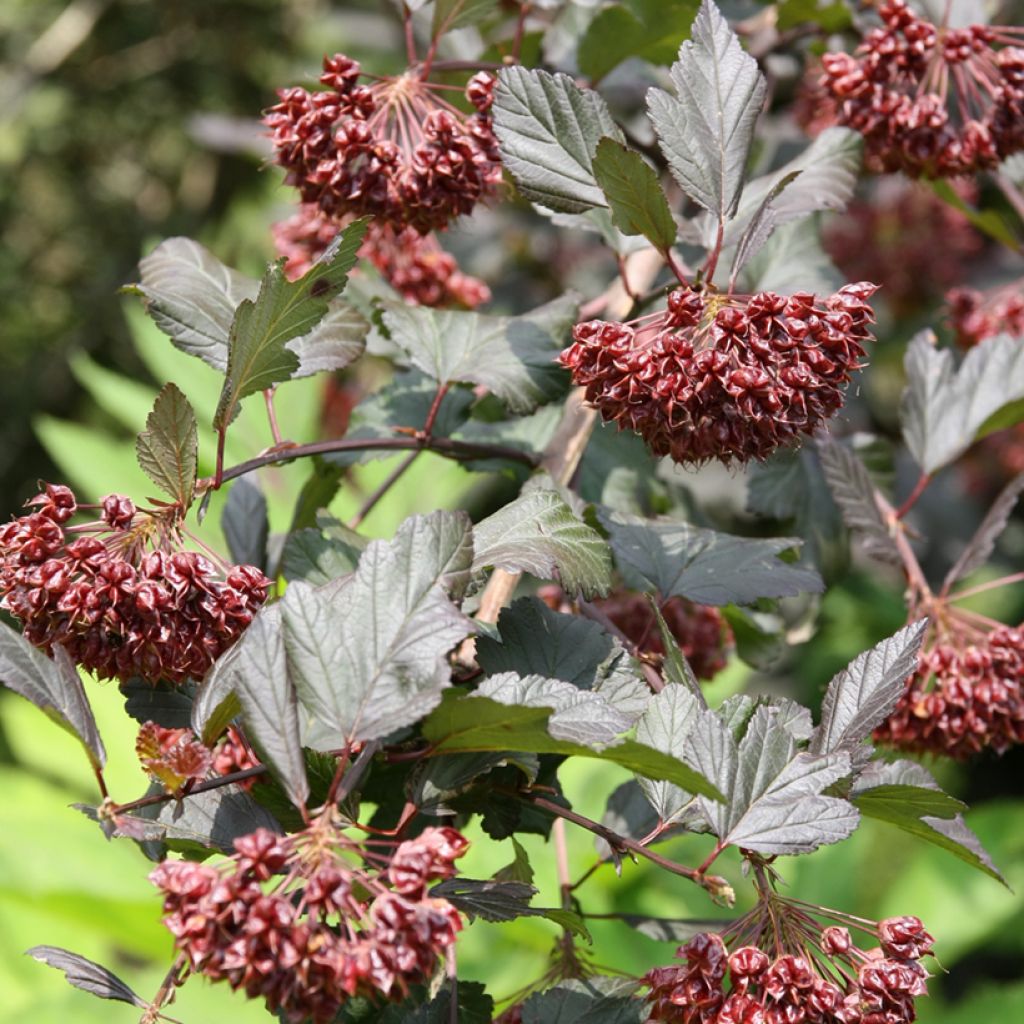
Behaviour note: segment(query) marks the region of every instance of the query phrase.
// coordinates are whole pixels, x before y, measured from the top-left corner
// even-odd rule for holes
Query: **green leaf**
[[[683,190],[723,224],[736,213],[743,187],[746,165],[756,122],[764,102],[767,84],[754,59],[743,51],[740,41],[711,0],[703,0],[692,27],[691,39],[684,42],[670,74],[678,96],[674,97],[658,89],[648,90],[648,109],[658,140],[670,168]]]
[[[632,978],[595,976],[584,980],[563,981],[546,991],[532,995],[522,1006],[522,1024],[639,1024],[648,1018],[644,1001],[635,997],[639,983]]]
[[[918,653],[929,622],[926,618],[905,627],[860,655],[831,680],[823,702],[821,720],[810,745],[811,752],[822,753],[858,746],[882,720],[889,715],[904,692],[907,678],[916,669]]]
[[[63,972],[68,982],[71,986],[103,999],[123,1002],[145,1009],[149,1004],[138,995],[122,980],[106,968],[84,957],[61,948],[50,946],[36,946],[26,951],[26,955]]]
[[[93,766],[100,769],[106,762],[106,753],[87,697],[76,667],[63,647],[55,645],[52,658],[34,646],[17,631],[0,621],[0,683],[24,697],[41,710],[54,722],[81,742]]]
[[[742,661],[760,671],[770,671],[776,667],[788,648],[783,632],[784,624],[780,616],[772,613],[756,612],[734,605],[726,605],[721,612],[731,628],[737,654]]]
[[[647,519],[602,509],[598,517],[608,533],[617,564],[630,586],[643,591],[654,587],[664,600],[677,595],[708,605],[749,604],[761,598],[791,596],[804,592],[820,592],[824,586],[818,574],[809,569],[784,562],[778,557],[782,552],[798,547],[801,542],[793,538],[751,539],[737,537],[667,519]]]
[[[448,598],[464,584],[472,555],[469,543],[469,520],[465,514],[438,512],[426,517],[415,516],[405,522],[391,542],[373,541],[361,557],[356,573],[342,583],[316,589],[298,580],[289,586],[281,603],[288,671],[306,715],[304,743],[317,749],[334,749],[353,741],[378,738],[418,720],[436,706],[449,682],[448,652],[471,631],[471,625]]]
[[[433,887],[429,892],[432,897],[446,899],[460,911],[472,918],[479,917],[492,922],[503,922],[526,916],[544,917],[553,920],[567,930],[589,940],[590,936],[580,916],[572,911],[550,908],[534,908],[529,905],[530,900],[537,890],[530,884],[520,881],[482,880],[463,878],[450,878]]]
[[[780,32],[801,27],[810,22],[819,26],[826,32],[831,34],[845,31],[852,27],[852,13],[847,3],[842,0],[783,0],[778,5],[778,18],[777,27]]]
[[[996,542],[1006,526],[1024,487],[1024,473],[1020,473],[1010,481],[996,497],[980,525],[943,581],[943,589],[947,590],[956,582],[982,566],[987,562],[995,547]]]
[[[871,762],[856,781],[849,797],[865,816],[890,823],[906,832],[944,849],[1006,885],[1005,880],[975,835],[966,824],[961,813],[962,804],[941,791],[930,774],[923,766],[907,760],[891,762]]]
[[[262,569],[266,568],[269,529],[267,501],[259,486],[247,476],[238,479],[232,484],[222,513],[221,524],[231,557],[236,564],[250,564]]]
[[[436,0],[431,30],[432,39],[454,30],[476,24],[484,20],[498,9],[498,0]]]
[[[687,686],[673,682],[651,698],[637,725],[636,737],[639,742],[681,760],[686,752],[689,735],[706,706],[705,702],[694,695]],[[669,782],[652,780],[641,777],[637,779],[643,792],[661,822],[673,822],[690,804],[693,798],[690,793]]]
[[[309,334],[321,323],[329,309],[328,303],[343,290],[369,222],[361,219],[346,227],[323,255],[304,276],[291,283],[284,277],[283,261],[272,264],[265,273],[256,300],[245,299],[235,311],[229,334],[226,376],[214,420],[214,427],[219,430],[227,426],[237,413],[239,402],[245,397],[290,378],[300,369],[300,358],[287,343]]]
[[[913,338],[908,347],[905,362],[907,385],[901,404],[901,418],[904,441],[924,472],[931,474],[958,457],[983,433],[987,422],[1003,408],[1024,398],[1024,348],[1019,339],[1001,335],[987,339],[968,351],[958,369],[954,368],[952,351],[938,349],[931,331],[922,331]]]
[[[593,173],[610,206],[614,225],[626,235],[643,235],[660,251],[667,251],[676,241],[677,228],[656,172],[635,152],[613,139],[605,137],[598,143],[593,162]]]
[[[494,130],[499,142],[503,164],[514,179],[521,196],[555,211],[578,214],[606,202],[594,176],[592,162],[598,142],[604,135],[622,142],[622,134],[599,94],[591,90],[581,90],[569,76],[515,66],[499,70],[493,110]]]
[[[382,316],[394,342],[407,353],[415,366],[439,383],[465,382],[487,386],[513,413],[529,413],[539,405],[559,397],[567,390],[568,373],[557,364],[557,357],[569,335],[578,308],[572,298],[564,298],[519,317],[495,317],[477,313],[430,309],[423,306],[391,305]]]
[[[168,495],[185,511],[190,507],[194,493],[198,453],[198,429],[195,414],[188,400],[175,384],[169,382],[161,390],[147,419],[145,430],[138,435],[136,443],[136,455],[140,467],[163,492]]]
[[[216,662],[203,687],[214,693],[233,693],[240,703],[248,735],[257,747],[263,761],[273,767],[290,799],[298,807],[304,807],[310,793],[300,737],[298,704],[295,688],[288,675],[281,619],[281,607],[280,603],[266,606],[259,611],[236,644]],[[200,734],[206,723],[198,722]]]
[[[541,579],[557,579],[569,594],[582,592],[587,598],[607,593],[611,585],[611,559],[608,545],[598,533],[579,519],[557,491],[542,485],[523,492],[518,498],[478,524],[474,531],[474,574],[490,566],[510,572],[527,572]]]
[[[770,855],[807,853],[818,847],[845,839],[856,829],[859,817],[855,807],[845,799],[823,795],[823,791],[853,771],[849,754],[840,751],[823,755],[798,752],[798,740],[789,726],[786,709],[763,704],[756,709],[739,743],[717,712],[703,711],[690,733],[688,761],[698,767],[728,798],[720,804],[701,799],[702,809],[719,841]]]
[[[513,835],[511,841],[514,852],[514,858],[512,862],[501,869],[493,876],[496,881],[511,881],[532,884],[534,877],[534,871],[530,863],[528,853]]]
[[[940,179],[936,179],[926,182],[942,200],[965,216],[974,227],[996,241],[1014,251],[1018,249],[1020,244],[1014,232],[1000,213],[993,209],[981,210],[966,202],[948,182]]]
[[[697,0],[632,0],[627,4],[615,4],[600,11],[590,24],[579,43],[577,61],[581,72],[596,83],[623,61],[631,57],[638,57],[655,64],[669,63],[676,55],[681,41],[689,36],[698,5]]]
[[[607,722],[614,721],[612,711],[598,695],[532,676],[524,681],[507,675],[490,678],[489,693],[464,694],[450,689],[422,726],[423,735],[432,745],[434,754],[458,751],[506,751],[510,749],[599,759],[614,763],[649,778],[670,780],[685,789],[717,799],[718,790],[691,767],[676,759],[630,739],[616,740]],[[611,744],[600,750],[560,736],[572,734]],[[553,721],[558,736],[551,734],[548,720]],[[524,698],[537,702],[527,705]]]
[[[859,537],[867,554],[876,559],[897,564],[901,564],[901,557],[875,497],[875,487],[867,469],[856,453],[842,443],[822,436],[817,442],[817,451],[826,482],[847,527]]]

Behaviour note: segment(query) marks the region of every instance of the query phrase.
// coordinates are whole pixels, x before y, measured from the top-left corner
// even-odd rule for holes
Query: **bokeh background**
[[[147,491],[130,453],[160,382],[185,379],[198,407],[214,403],[218,385],[208,368],[176,352],[142,315],[136,299],[118,294],[142,254],[169,234],[196,237],[228,263],[255,274],[273,254],[269,226],[290,212],[292,197],[269,167],[257,120],[278,86],[314,79],[322,53],[343,50],[384,71],[400,61],[400,25],[390,1],[254,0],[5,0],[0,5],[0,498],[3,516],[16,512],[40,478],[70,482],[84,495]],[[76,744],[21,699],[0,691],[0,1019],[32,1024],[129,1022],[138,1015],[129,1007],[95,1001],[22,953],[36,943],[64,946],[109,965],[146,996],[156,990],[171,956],[143,855],[127,840],[111,842],[69,804],[96,801],[94,782]],[[942,968],[921,1008],[922,1021],[945,1024],[1024,1020],[1024,757],[1017,751],[968,766],[930,765],[947,788],[971,804],[968,820],[1007,877],[1008,890],[943,853],[871,821],[846,843],[779,865],[796,895],[870,918],[914,912],[936,936]],[[923,323],[935,322],[944,280],[992,281],[1015,270],[1000,248],[961,218],[936,241],[934,206],[915,211],[900,183],[866,185],[863,210],[831,226],[854,277],[891,273],[874,364],[850,411],[858,425],[891,434],[903,343]],[[794,649],[770,678],[733,665],[708,688],[713,702],[741,689],[774,688],[816,706],[831,674],[904,621],[898,582],[837,553],[830,568],[834,585],[817,612],[818,631],[793,635]],[[447,243],[495,292],[494,309],[524,309],[573,286],[594,295],[610,273],[607,258],[580,239],[563,236],[524,207],[508,204],[453,232]],[[484,979],[495,997],[508,996],[542,971],[557,933],[551,923],[526,920],[506,927],[475,922],[460,943],[461,976]],[[920,507],[931,536],[928,563],[940,567],[976,523],[1006,466],[984,451],[938,480]],[[605,865],[580,892],[588,913],[634,912],[706,918],[717,911],[687,883],[627,862],[620,877]],[[425,457],[366,524],[371,534],[388,535],[406,514],[441,506],[486,509],[504,485]],[[114,795],[127,800],[145,787],[132,753],[135,729],[114,686],[90,688],[111,761],[108,779]],[[632,973],[669,960],[674,946],[648,939],[618,922],[592,919],[594,963]],[[286,435],[310,440],[329,423],[339,390],[314,379],[282,388],[278,406]],[[268,1020],[262,1008],[195,981],[184,989],[170,1013],[188,1024]],[[708,474],[672,480],[701,498],[704,514],[723,526],[744,520],[742,477]],[[563,771],[567,793],[582,812],[600,819],[608,795],[626,776],[611,767],[588,765]],[[484,878],[513,859],[513,849],[470,830],[476,841],[464,873]],[[284,527],[302,472],[294,467],[267,475],[273,525]],[[525,838],[544,906],[557,902],[552,851],[540,837]],[[390,467],[385,460],[361,471],[331,509],[345,519]],[[560,14],[563,53],[599,3],[578,0]],[[628,64],[608,78],[608,95],[626,105],[645,79]],[[1000,591],[978,607],[1016,623],[1024,610],[1017,595]],[[1021,565],[1024,527],[1013,522],[997,556],[1006,566]],[[266,445],[257,409],[235,431],[241,451]],[[569,832],[572,861],[581,873],[596,856],[589,834]],[[705,839],[677,840],[667,852],[686,863],[704,859]],[[775,69],[780,105],[798,87],[799,67]],[[210,543],[220,543],[215,508],[205,528]],[[776,139],[792,140],[792,125],[779,121]],[[891,469],[899,487],[907,468],[897,463]],[[736,861],[724,865],[742,890]]]

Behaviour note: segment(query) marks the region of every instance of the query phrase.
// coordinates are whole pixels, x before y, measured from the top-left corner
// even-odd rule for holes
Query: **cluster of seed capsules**
[[[917,671],[907,681],[906,689],[892,715],[875,730],[875,741],[911,752],[941,754],[960,760],[970,758],[987,749],[1001,754],[1014,745],[1024,742],[1024,629],[1005,627],[996,628],[982,640],[962,645],[942,641],[921,652]]]
[[[490,299],[490,290],[484,282],[460,271],[454,257],[443,249],[433,233],[422,235],[413,228],[396,229],[388,224],[375,221],[370,224],[359,252],[360,257],[369,260],[405,301],[419,305],[437,307],[456,305],[472,309]],[[272,227],[277,252],[286,259],[285,274],[293,280],[307,272],[319,256],[325,251],[340,229],[338,223],[325,216],[315,204],[301,204],[297,213]]]
[[[74,494],[65,486],[49,485],[27,504],[35,510],[0,527],[0,606],[21,621],[26,639],[47,651],[59,644],[75,661],[101,678],[163,680],[175,684],[202,677],[216,659],[235,642],[266,598],[270,582],[259,569],[248,565],[230,566],[222,572],[208,559],[193,551],[182,550],[176,529],[160,514],[137,510],[129,498],[113,494],[102,500],[100,520],[80,526],[66,525],[79,509]]]
[[[877,925],[878,947],[865,951],[855,946],[846,927],[830,926],[817,931],[817,950],[804,946],[799,953],[785,952],[773,942],[771,953],[755,945],[742,945],[730,951],[720,934],[700,933],[676,952],[686,963],[656,968],[643,979],[650,988],[647,1021],[662,1024],[903,1024],[916,1020],[914,998],[926,993],[926,971],[918,961],[931,950],[932,939],[915,916],[885,919]]]
[[[1021,29],[982,25],[955,29],[935,25],[915,14],[904,0],[888,0],[877,6],[883,25],[869,32],[853,55],[833,52],[823,55],[821,86],[834,107],[836,121],[864,135],[866,164],[874,171],[901,171],[912,176],[953,177],[993,168],[1002,160],[1024,148],[1024,51],[1017,44],[1023,40]]]
[[[284,837],[262,829],[234,841],[235,855],[220,867],[181,861],[164,861],[149,877],[164,894],[165,923],[191,971],[241,990],[250,998],[263,998],[270,1013],[280,1012],[284,1021],[323,1024],[334,1020],[344,1003],[355,995],[400,1002],[411,986],[428,980],[461,928],[459,913],[447,900],[430,897],[427,884],[454,875],[454,861],[464,853],[469,842],[451,828],[428,828],[416,838],[397,844],[388,858],[373,851],[378,847],[356,848],[329,819],[321,818],[299,833]],[[352,855],[359,854],[364,864],[356,866]]]
[[[765,291],[745,298],[682,287],[670,293],[666,310],[628,323],[588,321],[574,327],[573,343],[559,357],[603,418],[640,434],[656,456],[669,456],[679,463],[701,463],[715,458],[726,464],[765,458],[778,448],[811,434],[843,405],[845,387],[872,337],[873,314],[867,301],[877,288],[868,282],[847,285],[823,300],[808,292],[784,296]]]
[[[315,204],[329,219],[367,215],[400,231],[408,226],[423,234],[446,227],[452,219],[471,212],[477,203],[493,194],[501,179],[500,158],[488,111],[493,99],[494,77],[483,71],[470,80],[465,95],[478,112],[468,117],[441,97],[439,89],[413,69],[400,76],[376,79],[369,85],[360,84],[361,65],[341,53],[325,59],[320,81],[328,88],[314,93],[298,87],[279,90],[280,102],[268,110],[263,121],[269,128],[278,163],[287,170],[287,182],[298,189],[303,202]]]

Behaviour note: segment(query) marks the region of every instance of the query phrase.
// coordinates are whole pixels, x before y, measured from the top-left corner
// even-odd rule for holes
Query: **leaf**
[[[741,270],[737,286],[749,293],[772,291],[782,295],[790,295],[800,291],[826,295],[835,291],[846,282],[822,247],[817,218],[787,223],[777,227],[765,245]]]
[[[358,564],[362,549],[339,539],[327,538],[317,529],[307,528],[288,534],[281,557],[280,571],[287,581],[302,580],[314,586],[320,586],[354,571]]]
[[[194,493],[198,454],[198,429],[195,414],[188,400],[175,384],[169,382],[161,390],[147,419],[146,429],[139,434],[136,441],[136,455],[140,467],[161,490],[168,495],[185,511],[190,507]]]
[[[310,794],[300,736],[297,696],[287,670],[281,615],[281,607],[280,603],[261,608],[236,644],[216,662],[204,685],[217,692],[236,694],[245,720],[247,734],[257,747],[263,761],[273,767],[291,801],[303,809]]]
[[[657,941],[684,943],[700,933],[718,931],[731,924],[732,920],[712,919],[674,919],[622,913],[614,916],[642,934]]]
[[[611,559],[608,545],[596,531],[576,517],[555,489],[537,487],[523,493],[515,500],[479,523],[474,530],[474,574],[490,566],[510,572],[527,572],[541,579],[558,579],[565,591],[571,595],[581,591],[587,598],[607,593],[611,585]]]
[[[640,155],[613,139],[605,137],[598,143],[593,162],[593,173],[610,207],[614,225],[626,235],[644,235],[657,250],[665,252],[675,243],[677,230],[672,214],[656,173]]]
[[[1014,251],[1019,248],[1019,241],[1014,232],[1002,215],[995,209],[978,209],[964,200],[949,182],[938,179],[926,182],[938,197],[965,216],[974,227],[996,241]]]
[[[269,525],[266,499],[259,487],[244,475],[232,484],[222,513],[221,524],[231,557],[236,564],[250,564],[262,569],[266,566]]]
[[[622,142],[622,134],[599,94],[591,90],[580,90],[569,76],[514,66],[499,70],[493,108],[494,130],[499,142],[503,165],[513,177],[522,197],[555,211],[578,214],[606,202],[594,176],[592,162],[598,142],[604,135]]]
[[[63,972],[70,985],[100,998],[128,1003],[144,1009],[149,1005],[118,977],[106,968],[80,955],[58,947],[39,945],[26,950],[26,955]]]
[[[54,722],[81,742],[94,768],[101,768],[106,762],[106,753],[88,699],[74,663],[63,647],[55,646],[52,658],[34,646],[17,631],[0,621],[0,683],[24,697],[41,710]]]
[[[451,31],[479,23],[496,11],[498,6],[497,0],[436,0],[431,30],[432,39]]]
[[[520,317],[495,317],[482,314],[394,304],[385,309],[383,319],[393,339],[409,356],[414,365],[439,383],[471,383],[488,387],[512,413],[530,413],[538,406],[561,396],[567,388],[568,374],[557,364],[557,356],[563,347],[575,318],[576,303],[570,298],[556,301]]]
[[[831,127],[824,130],[795,158],[776,170],[746,183],[735,218],[727,226],[724,241],[725,249],[736,247],[738,253],[742,238],[752,231],[752,226],[766,203],[770,204],[772,225],[778,226],[796,221],[820,211],[845,209],[853,195],[860,171],[863,143],[860,133],[841,127]],[[705,246],[713,245],[717,231],[717,220],[706,216],[700,226]]]
[[[1005,407],[1024,398],[1024,344],[1006,334],[987,339],[968,351],[958,369],[954,368],[952,351],[936,349],[934,336],[929,330],[916,334],[908,346],[905,363],[907,382],[901,404],[901,418],[904,441],[924,472],[930,474],[957,458],[979,437],[984,435],[987,422]]]
[[[637,725],[636,734],[637,741],[676,758],[683,760],[690,732],[707,705],[683,685],[674,682],[652,697]],[[652,780],[641,777],[637,781],[661,822],[673,822],[692,801],[691,794],[669,782]]]
[[[705,710],[708,706],[699,682],[668,625],[657,601],[652,595],[648,595],[648,600],[651,606],[665,652],[664,661],[664,673],[666,681],[685,687],[697,701],[699,706]]]
[[[804,592],[821,592],[823,584],[817,572],[781,561],[777,555],[800,545],[801,541],[791,538],[759,539],[741,538],[667,519],[647,519],[602,509],[598,517],[610,536],[610,542],[618,567],[631,587],[644,590],[654,587],[664,600],[677,595],[708,605],[749,604],[761,598],[791,596]]]
[[[694,793],[701,793],[715,800],[719,794],[714,785],[681,761],[632,740],[615,738],[608,724],[614,722],[611,708],[596,694],[567,689],[570,685],[533,677],[523,680],[505,675],[485,681],[491,692],[468,695],[451,689],[422,725],[423,736],[433,745],[433,755],[456,751],[498,751],[517,750],[594,758],[614,763],[649,778],[669,780]],[[578,741],[556,737],[548,729],[550,719],[557,733],[592,739],[605,746],[599,751]]]
[[[194,684],[189,683],[183,686],[160,683],[155,685],[136,676],[118,686],[125,699],[124,712],[140,724],[150,720],[165,728],[190,728],[194,694]]]
[[[872,761],[856,780],[850,798],[865,816],[890,823],[906,832],[942,848],[1004,884],[1005,880],[976,836],[966,824],[960,810],[960,802],[942,792],[928,771],[917,763],[904,760],[889,763]]]
[[[634,997],[639,984],[632,978],[594,976],[583,980],[563,981],[548,990],[531,995],[522,1006],[522,1024],[640,1024],[648,1018],[644,1001]]]
[[[907,678],[917,667],[917,657],[928,623],[926,618],[905,627],[892,636],[859,655],[831,680],[823,702],[821,722],[811,742],[811,752],[822,753],[855,746],[868,736],[874,728],[889,715],[904,692]]]
[[[668,64],[676,55],[681,40],[688,37],[698,5],[697,0],[630,0],[629,5],[617,4],[600,11],[590,24],[579,43],[577,61],[581,72],[593,82],[597,81],[629,57],[638,57],[655,64]]]
[[[737,243],[730,270],[730,280],[734,281],[742,269],[765,244],[779,222],[778,211],[776,201],[782,192],[802,173],[798,170],[781,177],[763,199],[750,218]]]
[[[232,784],[212,790],[190,794],[181,801],[169,801],[144,807],[136,811],[119,816],[119,826],[113,835],[132,838],[142,842],[164,841],[173,844],[184,844],[186,849],[198,846],[226,853],[234,852],[233,840],[261,828],[280,833],[281,825],[243,789]],[[161,787],[153,792],[163,792]]]
[[[876,559],[901,565],[901,557],[875,497],[875,487],[866,468],[860,458],[844,444],[827,437],[820,437],[817,442],[817,451],[826,482],[848,528],[859,536],[867,553]]]
[[[806,447],[795,451],[785,450],[777,452],[766,462],[751,467],[748,477],[748,509],[756,514],[792,522],[783,529],[793,528],[805,541],[801,551],[801,561],[814,567],[826,578],[835,578],[847,568],[849,551],[840,511],[830,492],[819,460],[813,448]]]
[[[737,211],[754,127],[764,102],[767,84],[754,59],[743,51],[740,41],[711,0],[703,0],[692,27],[691,39],[684,42],[670,74],[678,96],[674,97],[656,88],[648,91],[648,109],[658,140],[670,168],[685,192],[724,224]]]
[[[533,883],[534,873],[527,852],[513,835],[511,841],[514,852],[514,858],[512,862],[501,869],[493,876],[495,881],[511,881],[529,884]]]
[[[418,720],[436,706],[449,682],[448,652],[472,630],[469,622],[451,602],[447,591],[460,587],[471,559],[468,517],[461,513],[438,512],[426,517],[415,516],[403,523],[392,542],[372,541],[346,587],[318,590],[298,580],[289,586],[281,603],[288,671],[306,715],[304,743],[317,749],[334,749],[352,741],[375,739]]]
[[[754,712],[739,743],[716,712],[703,711],[691,732],[687,760],[699,768],[728,797],[724,803],[714,804],[702,798],[701,807],[720,843],[735,845],[770,855],[805,853],[850,836],[858,824],[858,812],[847,800],[822,795],[824,790],[853,771],[849,755],[843,751],[823,755],[799,752],[797,741],[776,706],[762,705]]]
[[[498,639],[482,636],[476,641],[476,657],[481,668],[489,675],[505,672],[514,672],[521,676],[536,674],[546,678],[564,680],[581,689],[596,689],[607,679],[617,673],[626,673],[635,678],[635,674],[625,667],[629,661],[621,645],[595,622],[579,616],[556,612],[536,597],[522,597],[501,611],[497,623]]]
[[[215,429],[221,430],[232,421],[243,398],[288,379],[300,368],[299,356],[286,343],[311,333],[329,312],[328,302],[343,290],[369,223],[365,219],[354,222],[342,231],[324,254],[305,275],[291,283],[284,277],[283,261],[272,264],[265,273],[256,299],[244,299],[235,311],[228,339],[228,354],[225,380],[213,422]]]
[[[531,907],[528,902],[537,891],[533,885],[520,881],[480,880],[464,878],[449,878],[430,889],[430,897],[446,899],[461,912],[472,918],[479,917],[492,922],[503,922],[526,916],[539,916],[554,920],[568,930],[589,940],[589,934],[579,915],[571,911],[556,909]]]
[[[1024,473],[1020,473],[1007,484],[995,499],[977,530],[943,581],[944,590],[985,564],[995,548],[995,544],[1005,528],[1021,492],[1024,488]]]
[[[653,809],[636,779],[631,779],[617,787],[609,797],[601,821],[604,826],[620,836],[640,841],[650,834],[659,826],[659,816]],[[594,846],[601,859],[614,860],[618,855],[617,851],[613,851],[607,840],[599,835],[594,837]]]
[[[734,605],[727,605],[722,610],[723,616],[730,626],[738,657],[747,664],[760,671],[769,671],[776,667],[788,649],[783,632],[785,625],[780,616],[772,613],[757,612]]]

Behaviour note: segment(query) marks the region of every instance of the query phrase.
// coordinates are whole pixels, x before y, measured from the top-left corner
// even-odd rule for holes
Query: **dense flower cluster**
[[[876,932],[880,946],[866,951],[856,947],[846,927],[832,926],[817,931],[818,946],[783,952],[772,942],[770,953],[755,945],[743,945],[731,951],[718,933],[700,933],[676,952],[685,964],[655,968],[644,979],[650,987],[648,1021],[671,1024],[897,1024],[916,1020],[914,999],[926,992],[926,971],[918,961],[931,950],[932,939],[916,917],[897,917],[879,922]]]
[[[443,953],[453,944],[462,922],[450,902],[427,895],[427,883],[454,875],[454,861],[464,853],[469,843],[452,828],[428,828],[417,838],[397,844],[389,860],[346,839],[336,823],[328,816],[316,820],[303,832],[284,837],[262,829],[234,841],[236,853],[223,867],[165,860],[149,877],[164,894],[165,923],[192,971],[266,1001],[268,1010],[295,1024],[309,1020],[319,1024],[334,1020],[345,1000],[356,995],[399,1001],[407,995],[409,986],[428,980]],[[369,867],[356,867],[352,855],[358,853]]]
[[[892,715],[875,730],[875,740],[909,751],[941,754],[964,760],[988,748],[998,753],[1024,741],[1024,628],[999,627],[978,642],[960,646],[941,642],[921,652],[917,671],[907,679],[906,690]]]
[[[169,792],[175,792],[187,781],[203,781],[215,763],[211,751],[196,738],[189,728],[165,728],[152,721],[147,721],[140,728],[136,741],[136,753],[144,770],[165,786]]]
[[[500,158],[489,114],[495,79],[483,71],[470,81],[465,94],[478,112],[468,117],[440,97],[437,88],[412,71],[398,77],[377,79],[369,85],[360,85],[361,70],[358,62],[339,54],[325,60],[320,80],[328,89],[311,93],[301,87],[279,90],[280,101],[263,118],[270,132],[278,163],[287,170],[287,182],[298,189],[303,202],[316,204],[328,218],[368,215],[400,231],[409,226],[422,234],[445,227],[453,218],[470,213],[477,203],[492,195],[501,179]]]
[[[976,24],[960,29],[937,26],[915,14],[904,0],[886,0],[877,6],[883,25],[870,31],[854,54],[827,53],[822,57],[824,90],[834,102],[838,122],[864,135],[866,164],[874,171],[902,171],[912,176],[953,177],[995,167],[1004,158],[1024,148],[1024,50],[1013,44],[1021,40],[1021,30]]]
[[[939,198],[929,187],[896,175],[875,179],[869,198],[852,200],[844,213],[828,220],[821,238],[830,257],[848,280],[870,280],[878,284],[890,309],[897,316],[909,315],[934,300],[966,276],[971,262],[983,248],[983,241],[964,213]],[[954,185],[965,200],[976,198],[976,190],[968,181]]]
[[[60,644],[76,662],[103,678],[162,680],[177,684],[202,677],[219,655],[234,643],[265,599],[270,581],[253,565],[229,566],[223,574],[204,556],[181,548],[176,525],[162,513],[137,510],[129,498],[113,494],[102,500],[100,521],[79,526],[65,526],[78,509],[75,497],[67,486],[49,485],[27,504],[35,510],[0,527],[0,606],[21,620],[26,638],[47,651]]]
[[[573,344],[561,354],[561,362],[571,370],[574,383],[585,387],[587,400],[608,420],[638,432],[655,454],[686,463],[718,459],[725,463],[765,458],[777,448],[810,434],[843,405],[843,389],[865,352],[873,316],[867,301],[876,287],[866,282],[848,285],[822,301],[807,292],[784,296],[766,292],[743,298],[680,288],[669,294],[667,310],[626,324],[593,320],[576,325]]]
[[[952,288],[946,295],[949,321],[955,332],[957,344],[968,349],[988,338],[1004,333],[1021,338],[1024,344],[1024,279],[983,292],[967,287]]]
[[[485,283],[460,271],[453,256],[442,249],[434,233],[422,235],[412,227],[398,230],[387,224],[371,222],[358,255],[369,261],[406,301],[425,306],[444,306],[459,305],[472,309],[490,299],[490,291]],[[306,203],[291,217],[273,226],[276,249],[286,258],[285,275],[294,280],[309,270],[315,260],[324,252],[339,230],[339,224],[324,215],[316,205]]]

